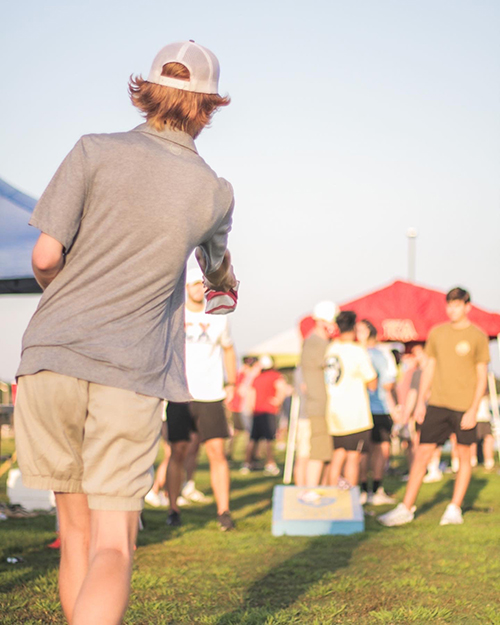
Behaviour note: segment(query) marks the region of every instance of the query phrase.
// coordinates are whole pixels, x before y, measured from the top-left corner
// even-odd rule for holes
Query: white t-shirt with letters
[[[327,393],[327,422],[330,435],[341,436],[363,431],[373,427],[373,423],[366,384],[377,377],[376,373],[372,365],[367,350],[353,342],[345,342],[336,339],[327,349],[325,357],[325,365],[324,370]]]
[[[223,348],[231,347],[233,343],[230,333],[227,317],[222,315],[210,315],[203,312],[194,312],[185,308],[186,355],[186,368],[188,387],[194,401],[219,401],[225,399],[224,380]]]

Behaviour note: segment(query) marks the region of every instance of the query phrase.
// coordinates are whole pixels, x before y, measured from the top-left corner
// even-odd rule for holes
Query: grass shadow
[[[248,589],[242,604],[237,608],[219,617],[216,625],[235,625],[243,623],[273,622],[272,617],[291,606],[312,587],[341,569],[348,567],[355,549],[367,538],[367,532],[345,536],[323,536],[312,538],[306,548],[274,567],[262,577],[252,583]],[[260,617],[264,620],[254,620]]]

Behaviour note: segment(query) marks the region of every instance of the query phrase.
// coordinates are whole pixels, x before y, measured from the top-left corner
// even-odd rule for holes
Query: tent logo
[[[406,342],[418,339],[418,334],[411,319],[387,319],[382,321],[384,339],[389,340]]]

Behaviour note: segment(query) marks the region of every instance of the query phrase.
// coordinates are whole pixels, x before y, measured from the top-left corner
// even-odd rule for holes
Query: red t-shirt
[[[270,369],[263,372],[257,376],[253,383],[253,387],[256,392],[256,398],[254,412],[257,413],[265,413],[276,414],[279,412],[280,406],[273,405],[270,400],[276,396],[276,382],[282,378],[281,374],[274,370]]]

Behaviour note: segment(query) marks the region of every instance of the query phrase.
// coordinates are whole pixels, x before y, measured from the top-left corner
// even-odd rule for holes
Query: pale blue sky
[[[500,311],[499,269],[500,261],[500,4],[495,0],[337,0],[300,2],[165,2],[28,0],[3,6],[0,51],[3,87],[0,102],[0,177],[37,198],[68,151],[83,133],[119,131],[133,127],[142,121],[127,99],[126,86],[130,73],[146,74],[157,50],[170,41],[192,38],[213,50],[221,61],[221,92],[230,94],[234,102],[214,118],[213,128],[204,132],[198,141],[199,152],[220,175],[232,181],[237,201],[231,248],[241,287],[241,303],[231,322],[240,352],[292,325],[320,299],[343,301],[407,274],[406,231],[410,225],[418,228],[417,282],[445,290],[459,282],[471,290],[475,304]]]

